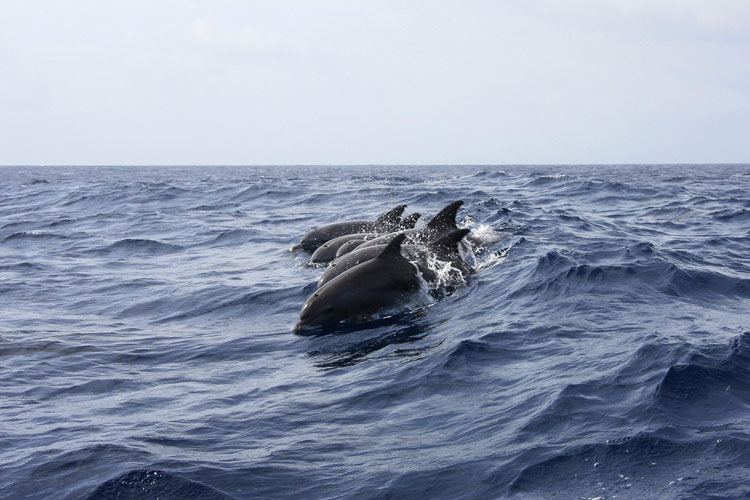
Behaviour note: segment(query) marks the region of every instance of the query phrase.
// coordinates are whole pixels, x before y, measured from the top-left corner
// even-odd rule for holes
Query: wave
[[[8,222],[0,226],[0,230],[9,230],[16,229],[20,228],[24,226],[30,226],[35,227],[38,221],[26,220],[13,220],[12,222]]]
[[[62,351],[64,344],[58,341],[35,341],[31,341],[13,342],[13,343],[5,341],[0,345],[0,356],[10,356],[27,354],[48,353],[56,353]]]
[[[146,469],[139,469],[130,471],[116,478],[107,481],[98,486],[85,500],[233,500],[234,498],[205,484],[191,480],[179,475],[160,470]]]
[[[448,373],[477,374],[481,373],[484,369],[484,365],[506,362],[517,359],[517,354],[514,350],[498,345],[494,345],[486,341],[466,339],[459,342],[453,349],[449,350],[439,365],[439,371]]]
[[[696,214],[695,210],[684,206],[679,206],[675,207],[656,207],[644,213],[644,217],[648,217],[658,219],[681,219]]]
[[[124,256],[149,255],[164,255],[182,251],[185,248],[179,245],[164,243],[155,240],[126,238],[104,247],[93,250],[95,253],[104,254],[112,254]]]
[[[588,292],[613,293],[638,292],[639,287],[647,287],[669,295],[690,298],[730,297],[743,298],[750,298],[750,280],[713,271],[683,268],[661,256],[648,243],[629,246],[614,252],[614,256],[620,263],[607,264],[579,263],[588,256],[582,256],[571,253],[569,257],[552,250],[537,258],[536,265],[524,283],[510,294],[512,298],[527,296],[539,297],[548,294]],[[602,252],[596,252],[592,257],[601,257]]]
[[[553,453],[551,457],[524,467],[511,482],[508,492],[513,495],[531,495],[535,498],[548,498],[560,491],[576,492],[578,498],[648,498],[698,500],[709,498],[722,498],[727,500],[744,499],[750,491],[743,478],[746,473],[743,467],[727,469],[723,467],[738,460],[745,463],[750,456],[748,449],[750,442],[738,439],[714,440],[692,440],[681,442],[653,433],[642,433],[631,437],[609,440],[603,443],[584,445]],[[696,463],[703,470],[723,470],[723,484],[717,488],[716,480],[704,478],[705,474],[696,474]]]
[[[164,292],[162,297],[134,304],[119,312],[115,317],[122,318],[138,316],[146,316],[158,323],[165,323],[190,319],[206,315],[224,312],[240,315],[250,315],[261,311],[265,314],[271,314],[287,308],[290,296],[301,297],[300,290],[295,287],[280,289],[249,291],[245,288],[224,286],[217,286],[207,288],[180,296],[176,296],[171,292]]]
[[[63,218],[51,222],[45,226],[43,227],[56,227],[68,225],[72,224],[78,221],[68,218]]]
[[[128,192],[121,191],[110,194],[89,194],[81,192],[74,192],[67,195],[58,205],[67,209],[76,208],[90,208],[97,206],[103,208],[111,208],[114,202],[122,202],[129,199]]]
[[[292,288],[279,290],[254,291],[235,298],[231,298],[227,300],[209,300],[203,303],[199,300],[195,300],[195,296],[190,297],[188,300],[193,307],[189,307],[181,312],[162,318],[159,322],[168,322],[188,319],[218,312],[226,309],[240,307],[240,314],[248,314],[250,310],[254,311],[263,310],[266,314],[270,314],[284,308],[285,300],[282,300],[296,294],[299,290]]]
[[[524,187],[537,189],[541,187],[551,188],[565,196],[594,196],[593,201],[600,203],[611,201],[630,201],[641,198],[669,198],[674,195],[651,186],[628,184],[624,182],[599,179],[581,179],[565,174],[541,175],[526,183]]]
[[[49,266],[36,262],[25,261],[11,264],[4,264],[0,265],[0,271],[4,271],[24,273],[33,272],[41,272],[47,270]]]
[[[150,463],[153,459],[151,454],[134,447],[115,444],[100,444],[80,446],[49,447],[32,447],[29,462],[21,466],[8,465],[8,470],[13,472],[16,483],[11,494],[5,495],[7,488],[5,484],[0,483],[0,494],[5,498],[63,499],[70,500],[79,500],[89,494],[98,482],[96,478],[114,467],[134,467],[139,463]],[[55,426],[51,432],[65,435],[73,429],[89,436],[98,426],[86,426],[76,427],[77,422],[73,419],[62,426]],[[84,476],[75,482],[70,482],[70,476],[79,474]]]
[[[723,248],[729,246],[734,246],[739,249],[740,248],[746,248],[743,246],[750,244],[750,233],[745,236],[734,236],[712,237],[705,241],[705,244],[715,247],[719,247]]]
[[[238,203],[219,203],[217,204],[210,204],[200,205],[192,208],[191,210],[196,211],[215,211],[230,208],[236,208],[241,205]]]
[[[750,221],[750,209],[740,208],[742,209],[731,209],[715,212],[711,214],[714,219],[721,222],[746,222]]]
[[[495,179],[504,177],[509,176],[507,172],[503,170],[483,170],[476,173],[469,177],[475,178],[486,179]]]
[[[59,206],[69,209],[91,210],[96,207],[110,209],[115,206],[140,206],[153,203],[161,203],[177,199],[189,193],[189,190],[162,182],[133,182],[122,184],[118,183],[107,185],[95,186],[88,189],[71,191],[58,201]]]
[[[287,200],[292,199],[300,195],[296,189],[288,188],[274,187],[274,184],[270,184],[258,186],[251,186],[244,189],[238,193],[228,197],[225,203],[234,203],[239,204],[261,199],[264,200]]]
[[[665,195],[660,190],[651,186],[642,186],[630,185],[622,182],[614,181],[587,180],[582,182],[576,188],[577,192],[603,191],[621,194],[650,196],[655,195]]]
[[[524,183],[524,187],[535,187],[546,186],[552,184],[559,184],[562,182],[566,183],[570,181],[570,176],[561,173],[556,175],[540,175],[525,184]]]
[[[669,344],[652,334],[629,358],[627,362],[615,372],[596,379],[566,385],[545,407],[526,422],[521,429],[520,436],[530,439],[546,434],[563,434],[573,429],[586,429],[595,421],[599,429],[603,429],[607,432],[612,429],[625,429],[639,425],[645,425],[658,415],[658,409],[652,399],[643,397],[644,387],[653,388],[658,385],[667,367],[685,357],[689,351],[689,347],[682,344]],[[589,437],[591,432],[585,432]]]
[[[715,423],[747,414],[750,407],[750,332],[745,332],[731,341],[728,355],[724,357],[701,353],[694,354],[688,362],[670,366],[654,393],[654,400],[676,417],[693,421],[709,420]]]
[[[421,179],[407,176],[391,175],[385,175],[371,174],[369,175],[355,175],[351,177],[351,180],[355,182],[361,181],[370,182],[382,182],[386,184],[413,184],[422,182]]]
[[[411,204],[423,204],[429,207],[435,207],[432,212],[428,212],[422,216],[427,220],[437,213],[442,207],[441,205],[452,198],[449,191],[443,189],[439,189],[434,191],[423,192],[415,197]]]
[[[138,388],[142,388],[142,384],[130,379],[97,379],[69,386],[53,388],[47,387],[37,387],[30,389],[23,394],[40,400],[71,396],[112,395],[124,391]]]
[[[462,462],[441,466],[433,464],[418,470],[412,470],[408,467],[401,467],[379,482],[377,488],[357,486],[357,490],[345,498],[366,498],[372,500],[414,499],[492,499],[500,498],[497,492],[492,487],[491,478],[484,478],[478,470],[484,464],[468,460]]]
[[[226,245],[239,245],[252,242],[256,244],[259,240],[258,236],[259,232],[255,230],[245,229],[231,229],[229,230],[225,230],[211,239],[197,245],[195,246],[212,246],[217,245],[221,246]]]
[[[33,231],[23,231],[14,233],[4,238],[3,241],[10,242],[24,240],[33,240],[37,241],[42,240],[68,240],[72,238],[71,236],[62,234]]]

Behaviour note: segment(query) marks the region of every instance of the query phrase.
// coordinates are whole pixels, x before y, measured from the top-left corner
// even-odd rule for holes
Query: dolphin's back
[[[398,205],[397,207],[383,214],[373,221],[355,220],[329,224],[325,226],[311,230],[304,234],[300,242],[293,248],[299,248],[308,251],[313,251],[326,242],[332,239],[349,234],[367,232],[384,232],[391,231],[397,228],[401,221],[400,217],[407,205]]]
[[[318,288],[339,275],[357,265],[375,258],[382,252],[384,245],[362,248],[353,251],[335,259],[326,269],[318,282]]]
[[[367,232],[373,229],[374,222],[370,221],[346,221],[327,225],[311,230],[304,234],[298,246],[304,250],[313,251],[328,241],[332,239],[350,234],[361,233]]]
[[[355,239],[365,241],[378,236],[378,233],[354,233],[337,237],[327,241],[316,249],[311,258],[311,263],[324,263],[333,260],[336,256],[339,248],[348,241]]]

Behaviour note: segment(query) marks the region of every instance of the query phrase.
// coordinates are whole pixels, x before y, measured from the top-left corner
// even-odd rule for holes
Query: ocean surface
[[[750,488],[750,165],[644,166],[559,166],[323,167],[0,167],[0,499],[225,499],[748,499]],[[323,268],[306,265],[310,255],[288,250],[311,227],[349,219],[370,219],[400,203],[428,218],[454,199],[466,202],[457,217],[482,243],[466,256],[479,271],[449,295],[389,317],[303,335],[292,329]]]

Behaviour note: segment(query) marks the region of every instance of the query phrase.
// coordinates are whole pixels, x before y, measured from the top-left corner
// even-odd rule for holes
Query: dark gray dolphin
[[[378,237],[381,233],[357,233],[353,234],[349,234],[332,239],[319,246],[312,254],[310,262],[313,263],[324,263],[329,262],[335,258],[340,247],[352,240],[355,240],[361,242],[359,244],[374,238]]]
[[[421,214],[415,212],[404,218],[401,221],[398,225],[398,229],[404,230],[409,229],[413,229],[420,218],[421,218]]]
[[[464,277],[475,272],[473,268],[462,259],[458,252],[458,243],[469,233],[469,229],[457,229],[432,241],[425,246],[409,245],[401,245],[401,252],[408,259],[415,262],[423,278],[429,282],[436,281],[437,275],[428,267],[430,256],[444,262],[448,262]],[[356,266],[377,257],[384,250],[385,244],[358,249],[337,258],[326,269],[318,282],[318,287],[321,287],[339,275]]]
[[[401,216],[407,205],[400,205],[381,215],[374,221],[365,221],[359,220],[342,222],[331,224],[311,230],[304,235],[299,244],[295,245],[292,249],[302,249],[308,251],[313,251],[326,242],[334,238],[344,235],[365,232],[384,232],[396,230],[401,220]]]
[[[361,239],[353,239],[346,242],[339,247],[336,254],[336,258],[338,258],[349,253],[367,240]]]
[[[299,329],[330,324],[349,319],[362,319],[382,309],[395,306],[416,295],[420,289],[420,280],[416,268],[400,254],[400,247],[406,236],[400,234],[374,258],[344,272],[316,291],[303,305],[300,315],[300,320],[294,328]]]
[[[382,233],[357,233],[346,235],[331,239],[318,247],[311,256],[311,263],[324,263],[329,262],[337,256],[339,248],[344,244],[353,239],[362,240],[360,244],[371,239],[378,237]],[[409,216],[400,221],[396,226],[399,229],[412,229],[421,215],[417,213]]]
[[[339,257],[348,253],[370,239],[369,235],[359,239],[359,235],[353,235],[355,238],[349,240],[340,245],[334,257]],[[414,213],[404,218],[398,225],[398,229],[403,230],[415,228],[414,227],[421,216],[419,213]],[[321,254],[317,261],[314,253],[311,262],[327,262],[333,259],[326,253],[324,258]],[[334,242],[336,240],[332,240],[318,248],[315,253],[318,253],[322,247]]]
[[[406,234],[407,238],[410,242],[423,244],[440,236],[457,229],[456,220],[456,216],[459,209],[463,204],[463,201],[459,200],[446,206],[427,223],[425,227],[395,232],[384,235],[367,241],[357,248],[365,248],[378,245],[386,244],[392,240],[396,235],[401,233]]]

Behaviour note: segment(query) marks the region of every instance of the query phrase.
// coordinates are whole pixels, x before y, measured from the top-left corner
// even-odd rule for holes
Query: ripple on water
[[[743,499],[748,497],[750,383],[747,314],[750,297],[747,216],[750,181],[746,166],[555,166],[399,167],[116,167],[0,168],[0,400],[0,498],[46,500],[288,498],[588,498]],[[449,202],[464,200],[458,221],[472,231],[471,245],[460,250],[477,271],[449,293],[366,322],[300,332],[291,329],[321,270],[304,266],[308,255],[286,252],[311,227],[348,218],[370,219],[403,202],[428,220]]]

